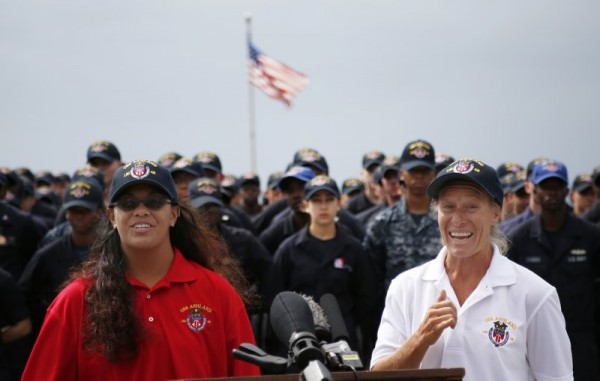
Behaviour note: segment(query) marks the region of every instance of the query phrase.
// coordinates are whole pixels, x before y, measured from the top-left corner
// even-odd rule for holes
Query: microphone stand
[[[301,373],[298,381],[333,381],[333,378],[330,372],[324,364],[319,360],[311,360]]]

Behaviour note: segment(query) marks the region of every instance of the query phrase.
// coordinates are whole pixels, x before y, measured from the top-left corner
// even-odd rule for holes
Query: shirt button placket
[[[148,317],[148,322],[152,323],[154,321],[154,317],[153,316],[149,316],[151,317]],[[151,299],[151,294],[149,293],[146,294],[146,299],[149,300]]]

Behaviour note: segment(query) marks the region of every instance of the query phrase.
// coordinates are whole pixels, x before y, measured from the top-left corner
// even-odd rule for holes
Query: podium
[[[357,380],[380,381],[390,381],[394,380],[405,381],[457,381],[462,380],[465,374],[464,368],[441,368],[437,369],[418,369],[385,371],[360,371],[356,372],[357,378],[353,372],[331,372],[332,376],[335,381],[353,381]],[[202,379],[202,381],[221,381],[225,380],[236,381],[297,381],[299,378],[299,374],[284,374],[280,375],[270,375],[247,377],[209,378]],[[186,379],[184,380],[172,380],[175,381],[200,381],[200,379]]]

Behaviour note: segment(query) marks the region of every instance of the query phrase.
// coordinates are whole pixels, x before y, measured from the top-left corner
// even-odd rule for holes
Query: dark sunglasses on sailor
[[[155,211],[161,209],[164,205],[169,204],[173,204],[173,202],[163,196],[159,195],[153,195],[144,199],[140,199],[129,197],[124,197],[118,200],[110,205],[112,207],[116,207],[122,210],[127,212],[135,210],[141,202],[146,207],[151,210]]]

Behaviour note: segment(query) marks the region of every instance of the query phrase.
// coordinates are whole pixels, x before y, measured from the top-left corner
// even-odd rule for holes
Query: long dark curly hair
[[[91,248],[89,256],[76,271],[71,274],[69,280],[82,279],[87,286],[85,295],[86,311],[83,326],[83,345],[85,349],[102,354],[111,362],[133,358],[138,352],[138,346],[144,341],[144,331],[140,320],[135,311],[133,289],[126,280],[125,273],[126,265],[119,235],[107,218],[102,220],[96,240]],[[181,213],[174,226],[170,230],[171,245],[179,249],[184,257],[220,274],[229,281],[240,295],[249,311],[253,310],[258,304],[258,296],[252,292],[242,271],[233,258],[223,240],[209,229],[200,219],[197,211],[185,205],[179,205]]]

